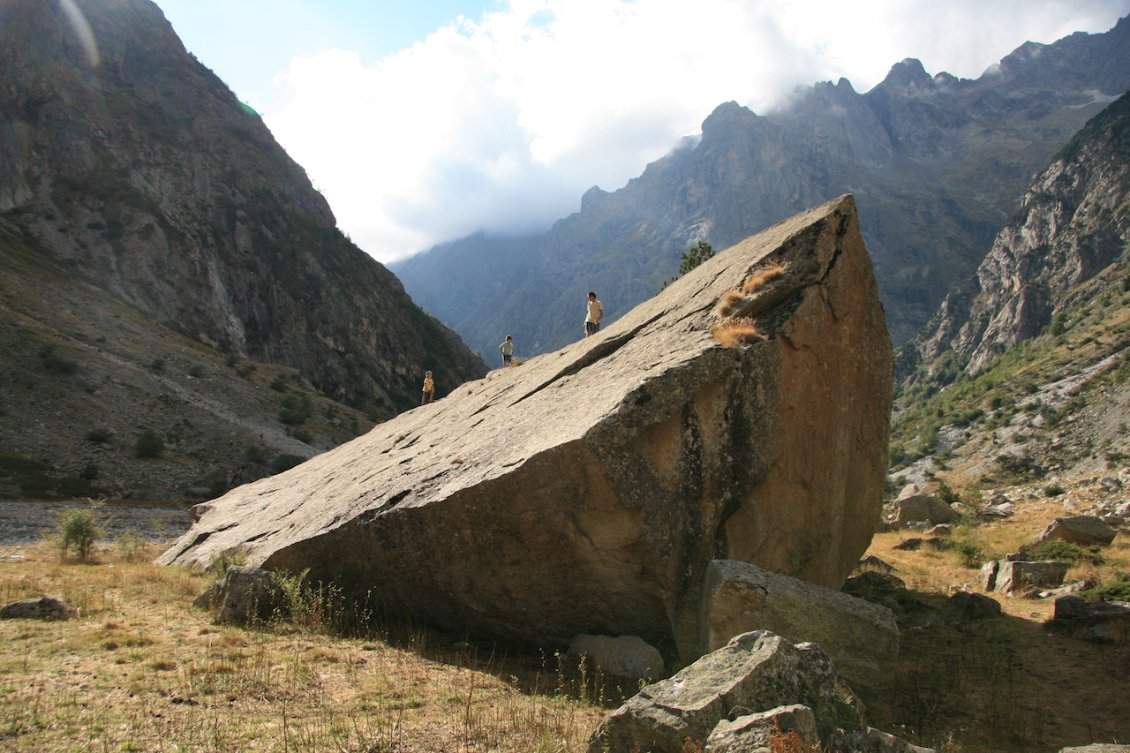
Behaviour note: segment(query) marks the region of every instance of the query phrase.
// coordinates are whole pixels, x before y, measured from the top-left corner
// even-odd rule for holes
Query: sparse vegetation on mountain
[[[0,455],[13,458],[0,469],[0,496],[82,495],[195,500],[214,491],[221,476],[236,484],[271,472],[269,466],[239,466],[240,449],[253,439],[269,445],[272,453],[310,457],[415,404],[415,372],[434,368],[451,385],[482,375],[486,367],[448,330],[414,305],[393,275],[343,237],[326,202],[257,116],[248,112],[225,85],[186,52],[157,6],[147,0],[77,3],[102,53],[94,66],[74,39],[65,6],[33,0],[6,0],[0,4],[0,53],[6,80],[0,95],[0,332],[5,348],[0,370]],[[320,416],[327,405],[339,406],[341,418],[300,422],[304,430],[287,434],[277,421],[278,405],[266,407],[258,383],[297,373],[292,390]],[[140,426],[164,436],[168,449],[159,467],[136,457],[126,442],[89,442],[76,427],[104,427],[119,437],[133,437]],[[101,469],[96,480],[79,477],[92,462]],[[297,421],[302,406],[284,416]]]

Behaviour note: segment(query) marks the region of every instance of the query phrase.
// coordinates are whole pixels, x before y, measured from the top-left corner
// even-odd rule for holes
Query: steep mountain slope
[[[704,121],[701,139],[688,141],[611,194],[594,187],[584,195],[579,212],[559,221],[544,235],[498,240],[482,236],[450,243],[391,266],[417,301],[457,331],[474,347],[489,351],[509,332],[527,354],[550,350],[580,336],[585,291],[597,290],[611,319],[653,294],[678,266],[679,254],[699,239],[721,248],[802,209],[846,192],[855,194],[896,343],[905,341],[927,322],[951,284],[974,270],[1000,227],[1012,214],[1027,182],[1088,119],[1130,87],[1130,20],[1125,19],[1103,35],[1074,34],[1052,45],[1025,44],[977,80],[959,80],[945,73],[930,77],[915,59],[896,64],[881,84],[861,95],[846,81],[819,84],[798,94],[788,106],[763,117],[733,103],[721,105]],[[463,284],[458,277],[473,269],[480,278]]]
[[[94,372],[119,379],[122,357],[135,365],[157,362],[184,348],[205,372],[214,361],[223,373],[229,363],[259,362],[292,375],[317,403],[321,394],[359,411],[353,418],[380,420],[416,403],[421,372],[430,368],[439,374],[441,390],[482,374],[485,366],[452,333],[412,303],[394,276],[343,237],[324,198],[314,190],[303,170],[281,150],[261,120],[185,50],[156,5],[147,0],[77,1],[78,17],[67,15],[64,4],[34,0],[6,0],[0,7],[0,255],[4,268],[0,318],[5,322],[3,455],[16,464],[74,465],[73,445],[59,437],[76,433],[61,406],[81,404],[83,391],[109,416],[131,413],[153,396],[168,395],[171,385],[145,378],[131,387],[140,394],[110,395],[91,383]],[[48,413],[35,413],[17,385],[65,349],[74,368],[53,380]],[[238,389],[215,394],[213,416],[252,413],[249,395]],[[330,440],[324,437],[296,448],[281,440],[270,442],[269,453],[310,454]],[[239,458],[223,457],[222,427],[214,426],[200,443],[216,451],[231,471]],[[130,353],[106,364],[111,343],[130,343]],[[183,486],[177,481],[146,483],[147,488],[170,494]],[[184,473],[199,476],[211,461],[201,459]],[[274,435],[260,427],[250,435]]]
[[[1093,472],[1121,465],[1130,455],[1130,252],[1130,96],[1126,94],[1089,122],[1032,183],[1016,218],[1000,232],[972,282],[948,296],[922,339],[903,348],[901,363],[905,377],[895,421],[895,457],[900,461],[940,452],[946,465],[962,468],[970,479],[993,473],[1042,474],[1051,471]]]

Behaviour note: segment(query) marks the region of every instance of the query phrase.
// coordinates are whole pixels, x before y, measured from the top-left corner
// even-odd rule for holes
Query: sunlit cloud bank
[[[593,184],[614,191],[686,136],[697,133],[704,118],[720,103],[733,100],[765,114],[797,87],[845,76],[861,92],[880,82],[893,62],[917,56],[929,71],[974,78],[1025,40],[1050,42],[1076,30],[1105,31],[1130,9],[1130,1],[1082,0],[1071,2],[952,0],[870,0],[866,5],[825,1],[654,0],[513,0],[508,9],[439,29],[415,45],[367,65],[356,53],[336,49],[296,60],[275,80],[281,105],[264,114],[267,124],[331,203],[342,229],[363,249],[384,262],[476,231],[521,232],[537,230],[579,208],[580,195]]]

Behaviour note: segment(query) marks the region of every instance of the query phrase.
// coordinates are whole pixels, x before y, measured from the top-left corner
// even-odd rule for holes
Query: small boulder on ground
[[[893,519],[894,527],[907,527],[913,522],[934,524],[949,523],[957,520],[960,516],[951,506],[939,497],[928,494],[916,494],[896,501]]]
[[[655,680],[665,676],[663,659],[658,649],[636,636],[619,636],[615,637],[581,634],[574,637],[569,646],[568,655],[572,657],[586,657],[596,667],[608,674],[623,678]]]
[[[51,621],[72,619],[78,616],[79,612],[76,608],[57,598],[49,596],[21,600],[9,603],[0,608],[0,619],[34,619]]]
[[[760,753],[784,748],[785,742],[796,743],[795,749],[804,750],[816,749],[820,743],[812,710],[805,705],[791,704],[766,711],[740,716],[734,720],[724,719],[717,724],[703,747],[703,753]]]
[[[282,591],[270,571],[258,567],[230,566],[222,578],[214,583],[194,601],[194,606],[204,609],[216,610],[216,622],[244,625],[257,621],[269,619],[283,603]]]
[[[1060,540],[1083,546],[1097,545],[1104,546],[1110,545],[1117,533],[1115,529],[1098,517],[1094,516],[1076,516],[1065,518],[1056,518],[1035,539],[1036,544],[1051,540]]]
[[[1051,560],[1039,561],[1020,561],[999,560],[985,563],[982,567],[978,578],[983,590],[1010,593],[1058,587],[1062,584],[1069,566],[1065,563]]]
[[[1056,599],[1054,615],[1048,625],[1051,629],[1065,632],[1069,635],[1098,643],[1126,643],[1130,636],[1130,605],[1113,602],[1087,602],[1077,596],[1065,596]]]
[[[971,621],[1000,616],[1002,612],[1001,605],[993,599],[981,594],[962,591],[954,594],[950,597],[946,604],[947,609],[961,621]]]
[[[900,637],[898,625],[890,609],[843,592],[819,587],[798,579],[765,570],[752,564],[729,560],[714,560],[708,569],[703,609],[705,634],[702,654],[724,647],[734,636],[754,630],[767,630],[797,643],[810,642],[818,643],[852,684],[875,685],[879,680],[879,661],[898,657]]]
[[[666,680],[647,686],[604,720],[589,740],[589,753],[631,753],[638,750],[653,753],[679,753],[700,749],[714,753],[763,753],[784,748],[761,744],[772,740],[766,733],[775,718],[781,731],[795,730],[799,749],[811,749],[812,730],[808,723],[810,714],[818,747],[850,753],[927,753],[928,749],[918,748],[866,725],[863,704],[841,677],[820,646],[810,643],[795,644],[768,631],[758,630],[735,637],[724,647],[699,659]]]

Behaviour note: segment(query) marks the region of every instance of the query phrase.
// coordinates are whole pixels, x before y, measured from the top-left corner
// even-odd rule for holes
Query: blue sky
[[[893,63],[916,56],[929,72],[975,78],[1025,41],[1049,43],[1076,31],[1105,32],[1130,11],[1130,0],[872,0],[862,3],[819,0],[398,0],[156,0],[187,48],[261,114],[279,142],[304,168],[330,203],[342,230],[373,257],[386,262],[474,232],[524,232],[538,230],[578,209],[582,192],[595,185],[614,191],[686,136],[698,134],[702,120],[719,104],[734,100],[762,114],[784,103],[796,87],[846,77],[860,93],[880,82]]]

